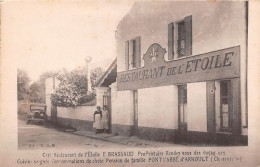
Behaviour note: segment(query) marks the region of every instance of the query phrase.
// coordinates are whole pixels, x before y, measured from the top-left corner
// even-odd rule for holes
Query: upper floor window
[[[140,67],[141,65],[141,50],[140,41],[140,37],[137,37],[137,38],[129,40],[125,42],[125,62],[126,70]]]
[[[189,56],[192,54],[192,16],[187,16],[182,20],[170,23],[168,26],[168,59],[171,60],[182,57]]]

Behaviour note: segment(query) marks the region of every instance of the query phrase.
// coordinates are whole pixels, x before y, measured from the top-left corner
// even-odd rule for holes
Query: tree
[[[93,69],[92,69],[90,73],[91,84],[94,85],[95,85],[100,78],[103,74],[104,72],[102,68],[101,67],[97,67]]]
[[[34,82],[34,83],[30,85],[29,90],[29,99],[31,102],[44,103],[45,103],[45,83],[43,82],[41,82],[37,81],[39,82]]]
[[[28,100],[28,89],[30,80],[27,73],[24,71],[20,69],[17,69],[17,94],[19,102],[21,100]]]
[[[51,95],[52,104],[53,104],[57,106],[70,107],[74,107],[87,102],[88,100],[92,100],[96,96],[92,93],[88,93],[87,83],[87,79],[85,70],[73,70],[75,71],[68,72],[64,71],[57,76],[57,77],[60,81],[58,88],[55,90],[54,94]]]

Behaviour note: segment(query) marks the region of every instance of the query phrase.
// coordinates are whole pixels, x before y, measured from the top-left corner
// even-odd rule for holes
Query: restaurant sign
[[[121,72],[117,72],[118,91],[123,90],[134,90],[143,88],[156,87],[170,85],[183,84],[187,83],[205,81],[222,79],[240,77],[240,46],[233,47],[198,55],[181,58],[165,62],[164,57],[166,50],[156,43],[155,43],[150,46],[146,52],[143,57],[144,61],[144,67],[139,68]]]

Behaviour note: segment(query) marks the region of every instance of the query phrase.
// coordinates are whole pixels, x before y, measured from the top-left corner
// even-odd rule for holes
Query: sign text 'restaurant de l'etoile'
[[[155,43],[151,45],[144,56],[144,67],[122,72],[118,72],[117,77],[118,86],[118,90],[131,90],[150,87],[154,87],[193,82],[222,79],[229,78],[240,77],[239,62],[240,64],[239,46],[216,51],[199,55],[184,58],[166,62],[164,59],[164,56],[166,52],[160,45]]]

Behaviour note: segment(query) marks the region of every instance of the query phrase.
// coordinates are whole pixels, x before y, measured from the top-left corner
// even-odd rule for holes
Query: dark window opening
[[[178,55],[178,58],[185,56],[185,32],[184,21],[182,21],[178,23],[178,38],[177,43],[178,41],[178,47],[177,51]]]
[[[187,86],[185,85],[181,85],[179,86],[178,87],[178,99],[179,107],[178,105],[179,111],[179,124],[182,125],[187,125]]]
[[[131,63],[133,68],[137,67],[136,66],[136,41],[134,40],[132,40],[132,46],[133,44],[132,50],[133,48],[132,53],[132,62]]]

